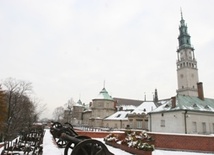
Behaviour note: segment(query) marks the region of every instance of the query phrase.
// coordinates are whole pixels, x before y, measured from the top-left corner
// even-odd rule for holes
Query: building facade
[[[168,132],[173,133],[196,134],[209,134],[214,133],[214,99],[205,98],[204,96],[202,83],[198,81],[198,75],[197,62],[194,53],[194,49],[191,45],[190,40],[190,36],[187,31],[187,27],[181,13],[181,18],[179,30],[180,33],[178,39],[179,43],[179,47],[177,51],[178,58],[177,63],[177,74],[178,86],[177,95],[168,100],[163,104],[153,111],[149,113],[149,130],[153,132]]]
[[[116,112],[116,107],[115,102],[111,96],[108,93],[104,87],[100,92],[98,96],[94,99],[92,101],[91,107],[90,107],[92,111],[91,114],[91,116],[89,120],[89,126],[96,127],[103,127],[103,119],[111,115]]]

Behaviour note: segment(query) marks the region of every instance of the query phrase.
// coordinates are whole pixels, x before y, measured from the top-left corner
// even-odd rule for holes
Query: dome
[[[107,100],[112,100],[113,102],[113,99],[108,93],[104,87],[100,92],[99,94],[94,100],[98,99]]]

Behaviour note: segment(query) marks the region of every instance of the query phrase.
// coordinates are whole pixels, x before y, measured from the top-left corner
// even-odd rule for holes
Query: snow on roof
[[[106,118],[104,119],[107,120],[128,120],[128,119],[127,115],[131,112],[129,111],[117,111],[117,112]]]
[[[73,103],[73,106],[77,106],[81,107],[85,106],[81,103],[83,102],[79,99],[78,101]]]
[[[121,105],[116,108],[121,109],[124,111],[131,111],[135,109],[136,109],[137,106],[131,105]]]
[[[204,100],[199,99],[198,97],[192,96],[177,95],[176,98],[176,105],[173,109],[171,99],[165,102],[166,103],[162,105],[157,108],[153,111],[150,113],[155,112],[171,111],[180,110],[199,111],[204,112],[214,112],[214,99],[204,98]]]
[[[156,110],[156,104],[155,106],[154,102],[143,102],[141,105],[136,108],[135,109],[135,110],[130,113],[135,114],[133,113],[138,114],[147,113],[153,111],[155,108]]]

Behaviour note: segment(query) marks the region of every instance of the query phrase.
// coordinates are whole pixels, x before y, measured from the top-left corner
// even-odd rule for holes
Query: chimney
[[[175,108],[176,106],[176,97],[174,96],[175,97],[171,97],[171,99],[172,107],[170,108]]]
[[[198,96],[199,99],[204,100],[203,86],[203,83],[202,82],[198,82],[197,84]]]

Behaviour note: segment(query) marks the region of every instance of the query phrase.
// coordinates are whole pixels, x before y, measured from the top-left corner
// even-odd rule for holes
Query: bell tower
[[[177,93],[180,94],[191,96],[196,96],[198,95],[197,90],[197,84],[199,80],[198,75],[197,62],[195,58],[193,45],[191,45],[190,36],[187,31],[187,26],[183,17],[182,10],[181,13],[181,17],[179,29],[179,34],[178,38],[179,46],[177,50],[177,74],[178,88]]]

